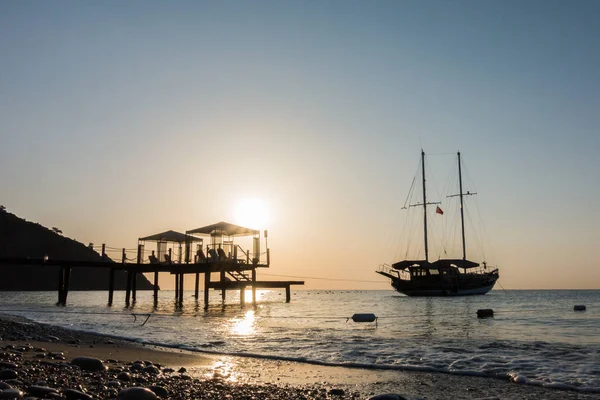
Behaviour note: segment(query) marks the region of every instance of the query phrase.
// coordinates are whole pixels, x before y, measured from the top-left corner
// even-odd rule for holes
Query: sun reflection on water
[[[217,360],[209,367],[207,371],[204,375],[210,379],[218,379],[230,382],[240,382],[244,379],[243,375],[238,372],[235,364],[231,358],[225,357]]]
[[[237,319],[233,320],[233,323],[231,329],[232,334],[237,335],[243,336],[247,336],[255,333],[255,314],[254,310],[248,310],[241,319]]]

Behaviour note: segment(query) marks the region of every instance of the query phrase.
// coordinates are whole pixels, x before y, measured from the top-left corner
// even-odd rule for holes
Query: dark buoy
[[[368,313],[363,313],[359,314],[355,314],[350,318],[355,322],[375,322],[378,318],[374,315],[376,314]]]
[[[574,311],[584,311],[586,310],[586,306],[584,305],[575,305],[574,307]]]
[[[477,311],[477,317],[480,318],[485,318],[492,317],[494,316],[494,312],[493,309],[480,309],[478,310]]]

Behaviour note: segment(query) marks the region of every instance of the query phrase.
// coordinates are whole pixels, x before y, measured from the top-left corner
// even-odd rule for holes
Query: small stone
[[[77,357],[72,360],[70,364],[78,366],[83,370],[90,371],[102,371],[106,370],[106,368],[101,360],[96,358],[81,356],[82,357]]]
[[[169,393],[167,389],[161,386],[156,385],[153,385],[148,387],[148,389],[149,389],[155,393],[159,398],[168,398]]]
[[[118,394],[118,400],[157,400],[157,395],[152,391],[150,389],[138,387],[133,387],[121,390]]]
[[[395,394],[383,394],[381,395],[377,395],[370,398],[368,399],[371,400],[409,400],[413,399],[412,397]]]
[[[125,382],[131,381],[131,374],[127,372],[120,372],[117,376],[116,378],[121,381],[127,381]]]
[[[66,389],[63,393],[65,396],[67,400],[91,400],[94,398],[90,395],[74,389]]]
[[[106,386],[110,388],[111,387],[117,387],[117,388],[121,386],[121,383],[119,381],[111,380],[106,383]]]
[[[160,372],[160,371],[156,366],[152,365],[149,365],[143,368],[143,372],[151,374],[159,374]]]
[[[28,388],[27,392],[33,396],[40,397],[48,397],[46,396],[51,393],[55,393],[59,392],[56,389],[45,386],[41,386],[33,385]]]
[[[3,390],[0,394],[0,398],[9,400],[16,399],[22,399],[23,397],[23,392],[20,390],[16,389],[12,388],[14,389],[9,389]]]
[[[176,372],[180,373],[184,373],[187,372],[186,368],[182,367]]]
[[[345,392],[343,389],[339,389],[335,388],[330,390],[329,390],[328,394],[330,395],[337,396],[344,396]]]
[[[18,373],[15,371],[11,369],[2,369],[4,370],[0,370],[0,379],[7,380],[11,379],[15,379],[18,377]]]
[[[130,370],[133,371],[142,371],[144,367],[144,364],[140,362],[135,362],[130,366]]]
[[[11,369],[17,369],[18,367],[19,366],[15,363],[3,361],[0,361],[0,368]]]
[[[12,389],[11,388],[13,387],[8,384],[8,383],[0,381],[0,390]]]

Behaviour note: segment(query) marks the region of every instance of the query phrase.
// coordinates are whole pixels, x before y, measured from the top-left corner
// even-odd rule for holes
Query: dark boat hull
[[[392,287],[399,292],[408,296],[456,296],[483,295],[489,292],[494,286],[499,276],[497,271],[490,272],[482,274],[467,274],[463,275],[457,280],[451,282],[437,279],[414,281],[400,278],[387,273],[377,271],[381,274],[391,279]]]

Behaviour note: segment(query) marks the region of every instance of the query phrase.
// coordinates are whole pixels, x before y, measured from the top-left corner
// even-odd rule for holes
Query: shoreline
[[[137,360],[148,360],[162,367],[169,367],[176,371],[183,367],[186,371],[185,376],[199,385],[220,385],[223,397],[232,391],[247,390],[258,393],[268,393],[268,399],[291,398],[290,391],[305,398],[366,399],[377,394],[394,393],[424,399],[447,399],[450,393],[454,399],[510,398],[529,399],[595,399],[597,394],[518,384],[489,377],[465,376],[432,372],[404,371],[364,368],[357,366],[333,366],[246,356],[196,352],[170,347],[163,347],[37,323],[22,317],[0,314],[0,347],[22,347],[28,344],[33,348],[44,348],[47,352],[64,353],[65,360],[47,361],[34,352],[23,352],[23,364],[36,364],[41,371],[53,363],[67,363],[76,357],[84,356],[115,361],[122,368]],[[159,380],[166,380],[177,391],[173,377],[160,375]]]

